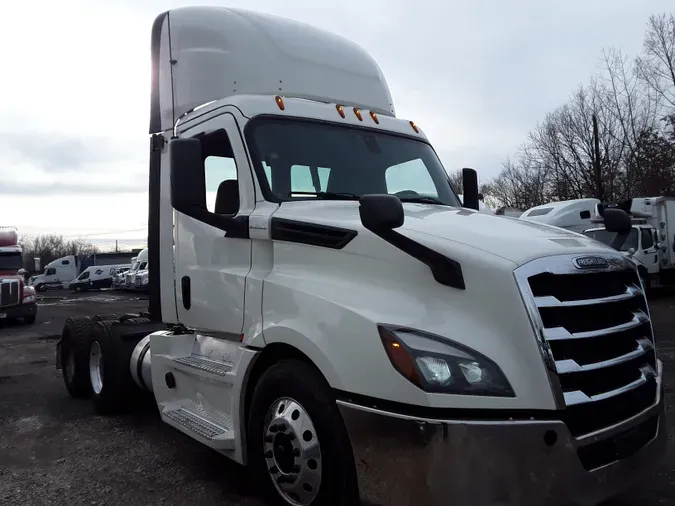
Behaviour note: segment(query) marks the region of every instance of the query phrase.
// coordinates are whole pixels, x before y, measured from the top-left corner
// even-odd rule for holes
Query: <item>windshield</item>
[[[22,256],[20,252],[0,252],[0,271],[15,271],[22,268]]]
[[[608,231],[605,229],[599,229],[597,230],[589,230],[584,232],[584,235],[601,242],[609,246],[617,233]],[[638,249],[638,232],[636,228],[632,228],[624,244],[620,249],[620,251],[627,251],[632,248],[636,250]]]
[[[398,195],[403,201],[423,201],[461,207],[460,203],[449,182],[448,176],[431,146],[422,141],[389,133],[304,120],[266,118],[253,121],[246,134],[254,162],[266,197],[274,201],[283,201],[313,198],[357,200],[362,194],[385,193]]]

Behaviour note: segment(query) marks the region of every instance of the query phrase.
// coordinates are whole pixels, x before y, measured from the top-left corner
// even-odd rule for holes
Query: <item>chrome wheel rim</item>
[[[321,484],[322,472],[322,461],[319,440],[313,422],[304,408],[295,400],[288,398],[281,398],[273,403],[267,415],[264,430],[264,457],[270,478],[280,496],[291,506],[309,506],[316,498]]]
[[[92,388],[95,394],[100,394],[103,387],[103,365],[101,348],[98,342],[94,341],[91,346],[90,351],[89,369]]]

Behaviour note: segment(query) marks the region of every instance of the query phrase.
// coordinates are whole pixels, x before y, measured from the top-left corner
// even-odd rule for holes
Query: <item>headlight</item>
[[[503,373],[497,365],[485,356],[447,339],[410,329],[379,325],[378,328],[380,336],[390,361],[397,371],[414,384],[426,392],[466,395],[505,397],[515,397],[514,391]]]

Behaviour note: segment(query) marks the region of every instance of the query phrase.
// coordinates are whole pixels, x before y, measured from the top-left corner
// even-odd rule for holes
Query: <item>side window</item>
[[[647,249],[652,247],[654,243],[652,235],[649,229],[641,229],[642,250],[643,249]]]
[[[234,215],[239,211],[239,192],[237,170],[231,145],[225,130],[217,130],[201,139],[202,151],[204,158],[204,172],[207,210],[213,213],[219,214]]]
[[[62,260],[61,264],[64,265],[69,265],[69,260]]]
[[[83,280],[89,279],[90,275],[90,273],[88,272],[84,272],[81,277],[82,281]]]
[[[56,272],[55,268],[48,268],[45,274],[48,275],[55,275],[56,273]]]
[[[591,218],[591,214],[590,211],[586,210],[580,212],[580,218],[586,220],[584,219],[589,219]]]
[[[315,173],[309,166],[301,165],[293,165],[290,172],[291,188],[291,192],[317,192],[326,191],[330,170],[329,168],[321,167],[317,167]]]
[[[438,192],[429,171],[421,159],[416,159],[396,165],[392,166],[386,169],[385,176],[387,192],[391,194],[404,191],[410,191],[422,195],[434,197],[438,197]]]

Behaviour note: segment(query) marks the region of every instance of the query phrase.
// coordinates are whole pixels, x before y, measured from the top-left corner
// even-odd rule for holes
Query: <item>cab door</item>
[[[244,322],[244,299],[247,276],[251,268],[251,241],[248,237],[248,218],[254,208],[254,196],[251,175],[245,151],[235,119],[231,114],[225,113],[191,128],[179,137],[200,139],[203,166],[193,176],[204,181],[204,195],[207,212],[196,218],[175,210],[175,286],[178,318],[179,322],[204,334],[229,339],[239,340]],[[245,224],[245,232],[233,233],[219,228],[216,214],[239,219]]]
[[[650,274],[656,274],[659,270],[659,253],[656,242],[654,240],[653,229],[648,227],[640,227],[640,259],[647,269]]]

